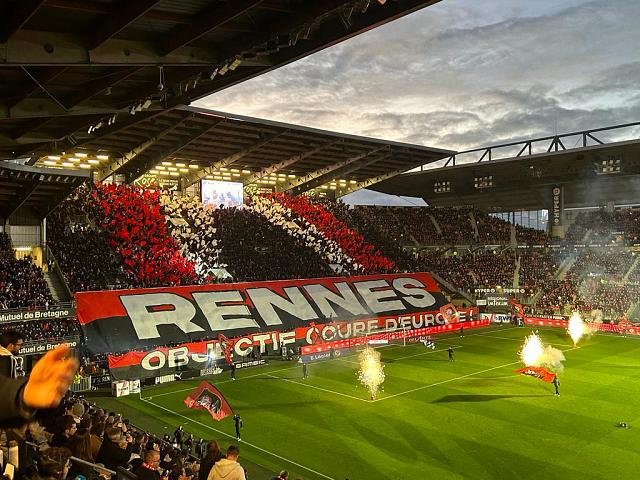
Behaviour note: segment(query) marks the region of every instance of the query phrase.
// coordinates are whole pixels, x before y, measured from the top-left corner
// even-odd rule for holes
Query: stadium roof
[[[366,0],[238,0],[230,1],[208,0],[5,0],[0,20],[0,158],[23,158],[50,151],[53,145],[66,150],[85,138],[77,132],[99,131],[112,123],[122,125],[145,114],[182,105],[279,67],[437,2],[433,0],[370,1]]]
[[[588,132],[581,132],[511,144],[508,146],[519,146],[521,155],[535,141],[551,139],[550,152],[490,160],[493,146],[473,151],[482,153],[481,161],[408,173],[391,178],[375,185],[372,189],[383,193],[421,197],[430,205],[448,207],[470,205],[495,211],[533,210],[550,208],[552,199],[551,191],[554,186],[564,186],[564,208],[588,207],[608,204],[625,205],[640,203],[640,139],[606,144],[594,136],[595,129]],[[584,134],[584,146],[590,138],[598,144],[565,150],[561,140],[565,137],[575,137]],[[621,127],[635,126],[639,124],[629,124]],[[599,131],[620,127],[607,127]]]
[[[203,178],[241,181],[246,184],[272,184],[279,191],[299,193],[315,188],[332,188],[341,194],[361,188],[420,165],[426,164],[451,156],[451,151],[339,133],[192,107],[179,107],[162,112],[150,112],[132,117],[126,122],[108,126],[76,145],[73,149],[62,152],[54,151],[37,159],[36,165],[61,166],[95,167],[98,179],[102,180],[112,175],[122,175],[129,184],[148,172],[159,177],[174,177],[182,182],[185,187]]]
[[[39,168],[16,164],[12,162],[0,162],[0,217],[6,221],[20,208],[32,209],[39,218],[44,218],[67,196],[79,185],[90,180],[90,173],[86,171],[73,171],[58,169]]]

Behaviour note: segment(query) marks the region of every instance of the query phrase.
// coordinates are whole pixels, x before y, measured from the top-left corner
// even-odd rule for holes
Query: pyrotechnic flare
[[[585,335],[589,334],[591,331],[589,327],[583,320],[578,311],[574,311],[571,316],[568,323],[568,327],[567,331],[571,337],[574,343],[574,347],[576,347],[579,340]]]
[[[538,366],[538,359],[543,355],[544,349],[542,342],[539,336],[535,332],[526,337],[523,346],[519,353],[522,361],[526,366]]]
[[[384,382],[385,376],[384,371],[384,367],[381,363],[380,359],[381,355],[378,351],[368,346],[360,352],[359,357],[360,368],[357,374],[359,381],[368,388],[371,394],[371,398],[375,400],[380,385]]]
[[[549,345],[545,346],[536,331],[530,335],[526,337],[523,345],[519,353],[522,362],[527,366],[541,366],[553,372],[561,372],[564,367],[562,363],[565,359],[564,354],[559,350]]]

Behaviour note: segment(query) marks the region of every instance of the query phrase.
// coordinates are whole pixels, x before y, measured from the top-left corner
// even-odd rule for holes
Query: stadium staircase
[[[514,288],[519,288],[519,272],[521,264],[521,258],[520,256],[516,256],[514,273],[513,277],[512,286]]]
[[[623,282],[625,283],[627,282],[630,275],[636,270],[637,266],[640,261],[640,256],[636,256],[635,260],[634,261],[629,269],[626,273],[623,278]]]
[[[419,247],[421,246],[415,237],[410,233],[408,233],[409,239],[413,242],[414,246]],[[393,211],[391,208],[390,213],[391,215],[400,226],[402,223]],[[384,236],[382,232],[380,232],[383,236]]]
[[[67,302],[71,300],[71,296],[68,290],[64,283],[60,278],[56,270],[52,270],[54,271],[44,273],[44,277],[47,283],[52,296],[55,301],[59,303]]]
[[[555,274],[552,280],[563,280],[568,272],[572,267],[577,259],[577,254],[573,254],[564,260],[563,260]],[[543,289],[541,287],[534,295],[531,300],[531,305],[535,305],[538,301],[542,293]]]
[[[440,226],[437,221],[433,215],[429,213],[429,217],[436,230],[436,231],[441,238],[442,235],[442,230]]]
[[[470,220],[474,233],[476,240],[480,239],[480,237],[476,219],[474,213],[473,215],[473,211],[470,211],[469,214]]]
[[[445,290],[453,294],[459,295],[465,299],[472,304],[475,302],[472,295],[464,291],[459,289],[441,277],[435,272],[431,271],[432,276],[440,285]]]
[[[58,303],[71,301],[73,296],[71,291],[66,282],[64,276],[56,259],[48,245],[46,247],[47,257],[53,268],[49,268],[48,271],[44,272],[44,277],[53,298]]]
[[[512,247],[516,248],[517,246],[517,242],[516,229],[514,224],[511,224],[510,227],[510,243]]]

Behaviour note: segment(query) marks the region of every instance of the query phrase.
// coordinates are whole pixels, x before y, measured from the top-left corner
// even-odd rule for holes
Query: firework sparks
[[[375,399],[378,391],[385,378],[384,367],[381,363],[380,359],[381,355],[378,351],[368,346],[360,352],[359,357],[360,368],[357,374],[359,381],[369,389],[372,399]]]
[[[562,361],[566,360],[562,351],[548,345],[544,345],[541,339],[536,332],[526,337],[523,345],[519,353],[521,361],[527,366],[541,366],[553,372],[561,372],[564,368]]]
[[[567,331],[572,339],[574,343],[574,347],[577,346],[578,341],[585,335],[590,334],[590,329],[588,325],[584,322],[580,314],[576,310],[572,314],[568,323],[568,327]]]
[[[539,366],[537,363],[539,358],[543,355],[544,347],[539,336],[534,332],[526,337],[523,346],[519,353],[522,362],[527,366]]]

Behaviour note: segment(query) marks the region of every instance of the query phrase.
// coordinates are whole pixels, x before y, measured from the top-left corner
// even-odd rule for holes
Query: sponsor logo
[[[559,226],[562,222],[562,191],[560,187],[556,186],[552,188],[552,221],[554,226]]]
[[[54,310],[29,310],[7,313],[0,313],[0,323],[9,322],[49,319],[66,318],[74,317],[76,313],[75,309],[56,309]]]
[[[52,350],[59,346],[64,344],[71,348],[75,348],[78,344],[78,339],[73,341],[63,342],[56,342],[50,343],[48,342],[36,344],[32,344],[22,347],[19,351],[18,355],[28,355],[44,353],[48,351]]]
[[[223,369],[219,367],[210,367],[212,368],[208,368],[202,369],[200,371],[200,375],[203,376],[215,375],[219,374],[223,372]]]

